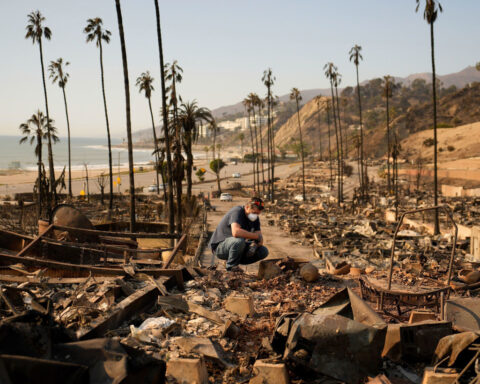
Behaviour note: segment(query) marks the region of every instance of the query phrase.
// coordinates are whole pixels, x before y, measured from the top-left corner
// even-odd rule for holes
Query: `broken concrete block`
[[[258,375],[254,378],[258,381],[256,382],[261,382],[265,384],[289,384],[289,378],[286,367],[284,363],[270,363],[264,360],[257,360],[254,365],[254,372]],[[261,381],[257,380],[261,378]]]
[[[442,368],[426,367],[424,373],[422,384],[451,384],[455,382],[459,375],[454,369],[450,368]]]
[[[409,322],[409,324],[412,324],[430,320],[434,320],[433,321],[437,320],[437,316],[434,312],[417,310],[413,310],[410,315]]]
[[[318,268],[313,265],[310,263],[306,263],[300,270],[300,274],[304,280],[308,282],[312,282],[316,281],[319,277]]]
[[[385,220],[388,222],[395,222],[396,220],[395,215],[395,211],[390,210],[386,210],[385,213]]]
[[[167,363],[167,376],[171,376],[179,382],[177,383],[186,384],[194,383],[203,384],[208,384],[208,373],[203,359],[176,358],[172,358]]]
[[[268,260],[264,260],[259,263],[258,275],[258,278],[268,280],[276,277],[282,274],[283,272],[281,268],[274,262]]]
[[[243,317],[249,316],[253,316],[255,313],[252,299],[250,296],[240,295],[235,295],[235,294],[226,298],[224,302],[225,308],[228,311]]]

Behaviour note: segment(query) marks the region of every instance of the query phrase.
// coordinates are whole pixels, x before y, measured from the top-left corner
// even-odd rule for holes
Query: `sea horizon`
[[[108,143],[106,138],[78,137],[71,137],[71,158],[72,170],[83,170],[85,163],[91,169],[103,169],[108,168]],[[31,145],[29,141],[22,144],[18,143],[23,136],[17,135],[0,135],[0,170],[15,169],[29,171],[37,171],[37,159],[34,153],[36,142]],[[60,141],[53,145],[54,166],[55,170],[63,170],[64,166],[68,166],[68,142],[66,137],[60,137]],[[111,142],[112,146],[112,162],[114,167],[124,167],[128,166],[128,152],[126,147],[122,146],[124,140],[116,138],[112,138]],[[135,165],[144,165],[153,164],[154,158],[152,149],[142,147],[138,148],[133,147],[133,154]],[[42,154],[43,163],[48,167],[47,146],[47,142],[43,141]],[[194,157],[199,158],[206,157],[201,154],[194,153]]]

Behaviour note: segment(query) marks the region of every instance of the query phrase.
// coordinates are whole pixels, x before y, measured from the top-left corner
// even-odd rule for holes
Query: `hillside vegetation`
[[[396,132],[399,142],[418,132],[426,130],[431,132],[432,120],[431,85],[422,79],[416,79],[408,87],[397,84],[390,100],[390,112],[391,132]],[[374,79],[361,86],[366,155],[370,158],[377,158],[383,156],[386,151],[386,106],[383,88],[382,79]],[[440,89],[438,103],[438,128],[449,128],[480,121],[480,106],[478,102],[480,98],[480,83],[474,83],[459,90],[454,86]],[[323,154],[328,154],[328,135],[327,120],[324,101],[318,110],[316,100],[311,100],[304,105],[300,111],[300,119],[305,137],[305,144],[310,151],[318,151],[320,139]],[[350,157],[356,156],[356,147],[359,123],[356,89],[352,87],[346,87],[342,92],[340,99],[340,111],[342,127],[346,133],[347,139],[348,153]],[[293,148],[295,142],[299,140],[297,115],[293,113],[284,124],[277,126],[275,140],[276,146],[286,149]],[[331,128],[331,139],[332,151],[336,148],[333,122]],[[430,134],[425,132],[426,137]]]

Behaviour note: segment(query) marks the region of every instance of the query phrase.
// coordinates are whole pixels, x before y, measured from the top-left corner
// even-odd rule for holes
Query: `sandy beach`
[[[31,192],[37,176],[37,172],[28,170],[0,170],[0,195],[13,195],[17,193]],[[251,163],[228,164],[227,158],[238,157],[241,155],[236,147],[223,149],[221,155],[227,165],[221,172],[221,178],[229,177],[236,172],[243,174],[251,172],[252,167]],[[144,188],[156,183],[156,176],[152,165],[135,165],[135,188]],[[126,192],[129,188],[128,167],[121,167],[113,166],[114,184],[114,191]],[[74,194],[78,195],[82,190],[86,190],[86,171],[76,169],[72,171],[72,189]],[[98,175],[104,174],[108,177],[108,167],[104,168],[94,168],[88,170],[89,186],[90,193],[99,193],[100,191],[97,182]],[[217,176],[209,168],[209,160],[201,159],[193,161],[196,168],[202,167],[206,169],[205,180],[208,181],[215,180]],[[203,155],[200,147],[194,148],[194,152]],[[193,175],[193,183],[199,182],[197,176]],[[121,180],[121,185],[119,186],[115,183],[119,176]],[[60,171],[56,171],[56,178],[60,175]],[[108,190],[108,180],[107,182],[106,191]],[[68,170],[66,176],[68,181]],[[209,157],[213,154],[209,153]]]

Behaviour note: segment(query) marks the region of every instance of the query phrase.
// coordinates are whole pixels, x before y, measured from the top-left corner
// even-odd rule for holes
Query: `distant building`
[[[218,126],[223,129],[227,131],[243,130],[244,128],[244,124],[243,122],[244,118],[239,118],[235,120],[229,120],[218,123]]]

